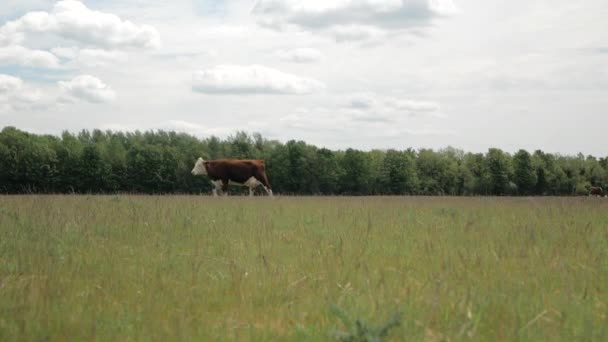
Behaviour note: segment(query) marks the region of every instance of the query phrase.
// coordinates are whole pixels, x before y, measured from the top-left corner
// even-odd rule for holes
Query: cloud
[[[428,117],[443,118],[444,116],[440,111],[440,106],[433,102],[381,96],[371,93],[359,93],[351,95],[346,102],[345,107],[353,110],[353,119],[367,121],[384,121],[388,122],[395,121],[402,117]]]
[[[428,127],[422,127],[415,129],[402,129],[398,134],[405,134],[417,136],[454,136],[458,135],[458,132],[452,129],[439,129]]]
[[[204,130],[204,127],[201,125],[185,121],[179,120],[169,120],[164,123],[160,126],[165,126],[179,131],[198,132]]]
[[[113,123],[108,123],[104,124],[100,124],[99,129],[103,131],[124,132],[133,132],[141,129],[141,127],[138,127],[134,125],[129,125]]]
[[[322,59],[322,55],[320,51],[316,49],[312,48],[295,48],[297,49],[285,50],[280,50],[275,53],[281,60],[297,63],[314,63],[318,62]]]
[[[608,54],[608,47],[599,47],[592,50],[599,54]]]
[[[0,74],[0,95],[12,93],[18,90],[22,87],[23,83],[23,81],[19,78],[13,76],[2,74]]]
[[[110,48],[124,47],[133,48],[160,48],[160,35],[154,27],[147,25],[137,25],[127,20],[123,20],[114,14],[101,12],[89,9],[81,1],[65,0],[56,3],[51,12],[29,12],[17,20],[8,22],[0,28],[0,44],[22,44],[26,34],[37,33],[50,33],[55,34],[65,39],[75,41],[86,45]]]
[[[341,97],[337,104],[326,106],[322,106],[298,108],[293,112],[280,118],[279,125],[285,129],[318,134],[323,132],[340,135],[351,136],[364,131],[382,132],[382,138],[410,135],[426,136],[433,135],[445,135],[454,134],[451,130],[440,128],[442,121],[430,120],[443,117],[438,104],[432,102],[382,96],[369,92],[363,92]]]
[[[455,131],[441,127],[445,122],[436,120],[441,117],[439,104],[431,102],[384,96],[369,92],[363,92],[339,97],[332,105],[308,107],[301,107],[288,114],[281,117],[278,121],[278,126],[274,127],[277,134],[281,135],[280,131],[292,131],[316,135],[355,136],[368,133],[370,139],[383,138],[396,138],[408,135],[416,136],[451,135]]]
[[[69,81],[59,81],[58,84],[61,89],[69,96],[73,98],[93,103],[104,103],[114,101],[116,97],[114,90],[99,79],[93,76],[87,75],[80,75]]]
[[[208,127],[198,124],[186,121],[180,120],[168,120],[159,124],[155,125],[155,129],[161,129],[175,131],[185,133],[196,136],[223,135],[227,134],[233,129],[219,128],[212,128]]]
[[[10,22],[0,27],[0,47],[2,46],[17,45],[22,42],[24,36],[23,33],[17,32],[13,24]]]
[[[399,111],[403,111],[411,115],[425,115],[429,114],[435,116],[441,116],[436,113],[441,109],[438,104],[432,102],[401,99],[388,98],[384,100],[385,105],[389,107]]]
[[[219,26],[207,27],[198,31],[199,35],[205,37],[227,37],[238,38],[252,35],[252,29],[248,27],[244,26],[236,25],[217,25]]]
[[[364,25],[337,25],[330,27],[326,32],[338,42],[349,42],[356,41],[373,40],[381,38],[386,35],[386,31],[382,29],[378,28],[374,26]]]
[[[351,96],[350,100],[348,105],[353,108],[362,109],[368,109],[373,107],[377,105],[377,101],[374,95],[370,93],[359,93],[361,94],[356,94]]]
[[[381,107],[383,99],[379,98],[374,100],[372,104],[366,105],[362,108],[353,108],[349,105],[338,107],[327,107],[299,108],[292,113],[284,116],[278,120],[278,124],[275,128],[279,134],[281,130],[290,130],[318,135],[332,134],[336,136],[357,136],[376,139],[398,138],[409,135],[413,136],[456,135],[454,130],[440,127],[440,123],[434,122],[433,123],[415,120],[410,116]]]
[[[0,74],[0,113],[26,110],[45,109],[49,107],[53,104],[53,100],[43,92],[38,89],[33,88],[29,86],[19,78],[10,75]]]
[[[345,129],[351,125],[352,123],[343,112],[324,107],[317,107],[313,108],[299,108],[294,113],[284,116],[279,120],[279,124],[284,127],[290,129],[313,131],[317,131],[321,130],[326,131],[340,131]]]
[[[90,66],[88,67],[102,66],[119,62],[124,62],[128,60],[128,55],[124,52],[115,50],[93,49],[81,49],[77,47],[58,47],[51,49],[51,52],[58,57],[70,60],[70,63],[74,64],[77,66]]]
[[[181,120],[167,120],[162,122],[151,124],[144,123],[132,124],[127,124],[113,123],[103,124],[99,127],[103,130],[120,131],[129,132],[127,131],[146,130],[155,130],[174,131],[180,133],[184,133],[200,137],[213,135],[220,136],[224,136],[233,132],[236,128],[232,127],[228,128],[220,127],[207,127],[199,124]]]
[[[0,64],[17,65],[29,67],[50,68],[59,68],[59,60],[56,56],[49,52],[41,50],[33,50],[22,46],[12,45],[13,46],[0,47]]]
[[[212,68],[194,72],[192,89],[197,92],[215,94],[285,94],[300,95],[307,94],[323,90],[325,86],[322,82],[312,79],[289,74],[278,70],[258,65],[240,66],[242,65],[219,65]]]
[[[406,29],[429,25],[433,19],[454,13],[456,8],[452,0],[259,0],[251,12],[259,18],[261,24],[268,27],[283,27],[290,25],[309,30],[321,30],[336,26],[340,27],[361,26],[382,28],[390,30]]]

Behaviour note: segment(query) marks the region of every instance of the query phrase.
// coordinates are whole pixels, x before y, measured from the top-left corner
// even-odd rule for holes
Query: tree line
[[[196,159],[201,156],[205,159],[228,158],[253,158],[266,160],[267,173],[275,193],[298,195],[512,195],[587,195],[591,186],[608,187],[608,158],[581,155],[569,156],[548,153],[538,150],[531,153],[523,149],[513,154],[492,147],[485,153],[472,153],[449,147],[435,151],[430,149],[378,150],[364,151],[353,149],[335,151],[292,140],[285,143],[267,139],[257,133],[237,132],[224,140],[214,136],[202,139],[187,134],[170,131],[118,132],[95,130],[76,133],[64,132],[60,136],[31,134],[12,127],[5,127],[0,133],[0,193],[143,193],[154,194],[175,193],[196,194],[210,191],[211,185],[205,177],[193,177],[190,172]],[[233,187],[232,192],[241,190]]]

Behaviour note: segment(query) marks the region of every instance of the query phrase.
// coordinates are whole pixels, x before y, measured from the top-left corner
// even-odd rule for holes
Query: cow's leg
[[[249,191],[249,196],[251,197],[254,195],[253,190],[258,186],[261,184],[256,178],[257,177],[252,176],[244,183],[242,184],[247,187],[248,187]]]
[[[261,185],[265,191],[266,191],[267,195],[272,197],[273,195],[272,189],[271,189],[269,184],[268,183],[267,178],[265,181],[261,182]]]
[[[272,190],[264,185],[262,185],[263,189],[266,191],[267,195],[272,197],[273,195],[273,194]]]
[[[221,181],[214,181],[213,183],[213,187],[212,192],[214,197],[217,197],[218,195],[218,191],[219,191],[221,195]]]
[[[271,189],[267,186],[261,182],[259,182],[258,185],[261,185],[263,189],[264,189],[267,194],[267,195],[272,196],[273,194]]]
[[[222,180],[221,183],[222,184],[221,186],[223,194],[223,196],[227,196],[228,194],[228,187],[229,181],[227,180]]]

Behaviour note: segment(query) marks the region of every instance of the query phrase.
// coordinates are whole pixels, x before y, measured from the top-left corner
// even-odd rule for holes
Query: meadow
[[[363,334],[385,334],[386,340],[593,341],[608,340],[608,199],[591,198],[309,197],[242,197],[212,198],[205,196],[30,196],[0,196],[0,341],[47,340],[329,340]]]

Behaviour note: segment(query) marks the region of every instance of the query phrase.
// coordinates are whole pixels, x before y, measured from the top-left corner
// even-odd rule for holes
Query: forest
[[[472,153],[449,147],[438,150],[409,148],[365,151],[350,149],[336,151],[293,140],[283,142],[267,139],[258,133],[251,134],[239,131],[224,139],[212,136],[201,139],[191,135],[171,131],[119,132],[95,130],[84,130],[77,133],[63,132],[61,136],[33,134],[8,126],[0,131],[0,192],[6,194],[33,193],[91,193],[196,194],[210,192],[210,182],[204,177],[193,177],[190,172],[196,159],[237,158],[253,158],[266,160],[267,173],[275,193],[283,195],[442,195],[461,196],[494,195],[524,196],[587,195],[591,186],[608,187],[608,158],[579,155],[574,156],[546,153],[540,150],[531,152],[520,150],[513,154],[491,147],[486,153]],[[230,193],[239,193],[242,189],[232,188]]]

